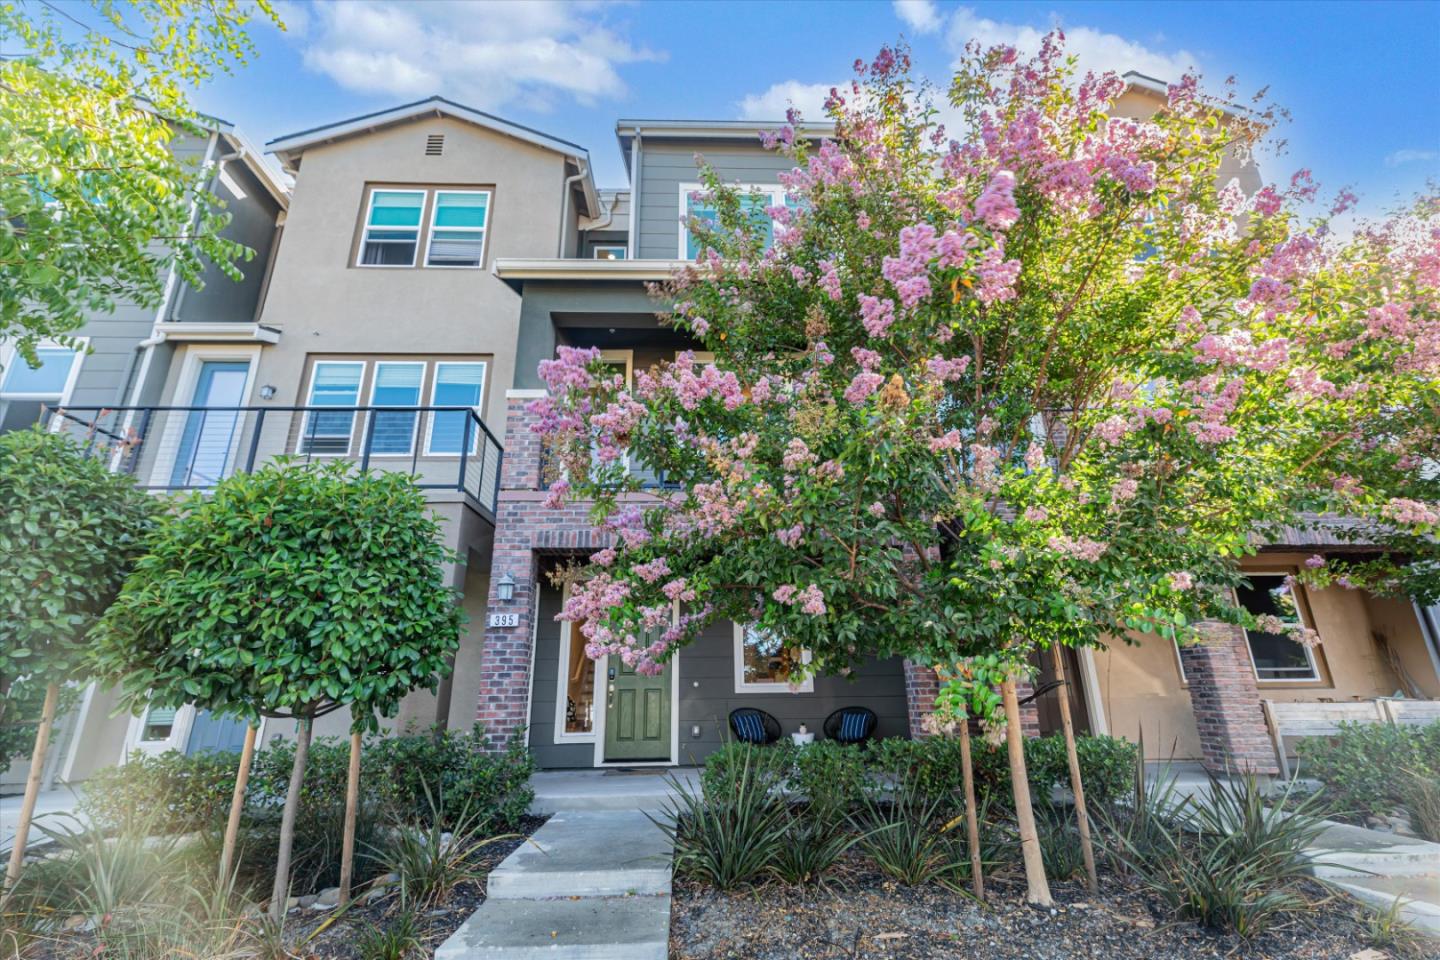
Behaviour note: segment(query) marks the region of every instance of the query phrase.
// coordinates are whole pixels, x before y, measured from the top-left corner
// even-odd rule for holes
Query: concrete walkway
[[[1381,910],[1390,908],[1398,897],[1401,901],[1400,917],[1414,927],[1440,938],[1440,845],[1415,838],[1401,837],[1360,827],[1331,822],[1308,853],[1313,862],[1312,872],[1363,902]]]
[[[567,958],[594,960],[659,960],[667,958],[673,847],[647,814],[658,814],[671,794],[667,771],[621,771],[537,772],[532,781],[537,795],[531,811],[551,817],[532,838],[503,861],[488,877],[486,902],[435,952],[436,960]],[[696,783],[695,771],[678,770],[674,775],[688,783]]]
[[[52,823],[59,818],[53,815],[75,812],[79,803],[79,795],[68,788],[59,788],[41,792],[37,797],[35,817],[48,816],[42,823]],[[18,824],[20,811],[23,801],[23,794],[0,796],[0,849],[8,849],[13,841]],[[34,829],[33,824],[26,844],[31,847],[45,840],[44,834]]]

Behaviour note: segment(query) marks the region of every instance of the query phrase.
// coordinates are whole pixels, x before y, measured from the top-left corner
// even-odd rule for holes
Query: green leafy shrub
[[[788,805],[775,788],[774,772],[763,752],[735,751],[726,762],[706,771],[707,778],[699,792],[672,780],[674,794],[659,817],[653,819],[675,845],[675,870],[680,875],[692,877],[724,891],[756,880],[769,873],[786,838],[791,816]]]
[[[211,828],[225,819],[231,803],[239,755],[221,752],[204,752],[188,756],[175,751],[152,755],[136,751],[123,765],[102,769],[92,777],[80,800],[80,809],[87,820],[109,831],[126,831],[140,824],[163,833],[182,833]]]
[[[344,795],[342,791],[326,799],[302,805],[297,812],[292,856],[290,896],[302,896],[338,885],[343,837]],[[262,896],[274,875],[275,854],[278,849],[282,811],[278,805],[247,807],[238,838],[236,869],[238,886],[256,896]],[[357,807],[354,883],[358,886],[385,871],[372,851],[384,841],[386,824],[374,803],[363,802]],[[216,860],[219,852],[217,831],[210,838]]]
[[[1342,724],[1341,732],[1335,735],[1301,739],[1297,745],[1300,775],[1315,778],[1324,784],[1323,793],[1339,816],[1351,818],[1384,814],[1405,803],[1406,778],[1397,776],[1397,771],[1409,771],[1440,778],[1440,721],[1423,727],[1382,724]]]
[[[864,751],[860,747],[831,741],[820,741],[795,750],[789,786],[808,803],[807,817],[822,824],[842,822],[848,813],[861,803],[867,782]]]
[[[768,790],[783,787],[794,774],[795,750],[793,744],[783,741],[773,745],[765,746],[733,741],[707,756],[701,778],[702,791],[707,798],[719,798],[738,781],[741,770],[746,771],[754,783]]]

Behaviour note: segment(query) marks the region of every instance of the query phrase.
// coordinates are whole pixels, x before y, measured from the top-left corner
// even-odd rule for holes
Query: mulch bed
[[[1305,886],[1314,908],[1288,918],[1250,941],[1205,930],[1193,924],[1171,922],[1162,904],[1127,878],[1101,872],[1099,897],[1090,898],[1082,882],[1051,882],[1054,909],[1027,906],[1023,879],[1016,870],[986,877],[987,906],[938,886],[905,888],[852,857],[827,886],[793,887],[777,884],[728,893],[678,880],[674,891],[670,945],[671,960],[835,960],[839,958],[901,960],[965,960],[1102,958],[1106,960],[1209,960],[1213,958],[1346,960],[1369,947],[1354,903],[1315,884]]]
[[[398,897],[393,894],[373,901],[360,897],[337,919],[330,922],[333,911],[293,910],[287,915],[285,938],[297,960],[359,960],[359,937],[375,928],[384,928],[398,909]],[[457,886],[446,900],[420,916],[422,941],[428,957],[455,932],[486,899],[486,880],[489,872],[521,845],[546,821],[546,817],[526,816],[515,830],[517,837],[487,845],[478,852],[472,864],[486,875]]]

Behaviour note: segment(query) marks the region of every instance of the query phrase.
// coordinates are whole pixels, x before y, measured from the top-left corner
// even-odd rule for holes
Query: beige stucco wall
[[[1156,92],[1132,87],[1123,92],[1110,111],[1116,116],[1143,119],[1149,118],[1164,104],[1165,98]],[[1217,180],[1221,187],[1236,178],[1247,195],[1254,193],[1262,184],[1260,172],[1253,160],[1243,159],[1233,151],[1222,163]]]
[[[261,323],[282,330],[281,342],[265,349],[254,386],[275,385],[274,406],[302,404],[304,358],[316,353],[407,354],[429,357],[463,354],[492,354],[483,417],[498,436],[504,428],[504,393],[513,380],[521,297],[490,273],[495,259],[505,257],[555,257],[559,245],[565,161],[559,154],[465,123],[445,118],[427,118],[308,150],[303,156]],[[482,187],[492,189],[484,264],[478,269],[366,268],[352,266],[367,185]],[[444,155],[424,156],[425,140],[430,134],[445,134]]]
[[[1258,682],[1260,696],[1279,701],[1345,701],[1392,695],[1402,686],[1372,636],[1381,631],[1429,696],[1440,696],[1440,682],[1429,659],[1414,612],[1408,602],[1374,597],[1363,592],[1336,588],[1303,592],[1309,616],[1322,641],[1316,652],[1321,679],[1317,682]],[[1097,679],[1110,733],[1134,739],[1143,731],[1149,759],[1199,759],[1200,747],[1187,689],[1182,681],[1174,647],[1154,635],[1136,635],[1136,645],[1119,642],[1094,654]],[[1269,572],[1297,568],[1308,554],[1266,554],[1244,565],[1248,570]]]

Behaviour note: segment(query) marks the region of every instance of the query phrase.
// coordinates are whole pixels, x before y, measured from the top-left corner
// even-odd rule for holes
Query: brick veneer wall
[[[1202,750],[1203,762],[1208,769],[1221,773],[1230,770],[1263,774],[1279,773],[1273,749],[1267,732],[1245,635],[1239,626],[1220,623],[1206,623],[1201,626],[1205,642],[1181,647],[1181,655]]]
[[[924,727],[924,717],[932,711],[939,689],[939,681],[933,669],[905,660],[904,671],[910,737],[915,738],[930,736]],[[1028,737],[1040,737],[1040,729],[1038,705],[1033,701],[1020,707],[1022,733]],[[1033,687],[1028,681],[1017,682],[1017,696],[1022,699],[1032,693]]]

